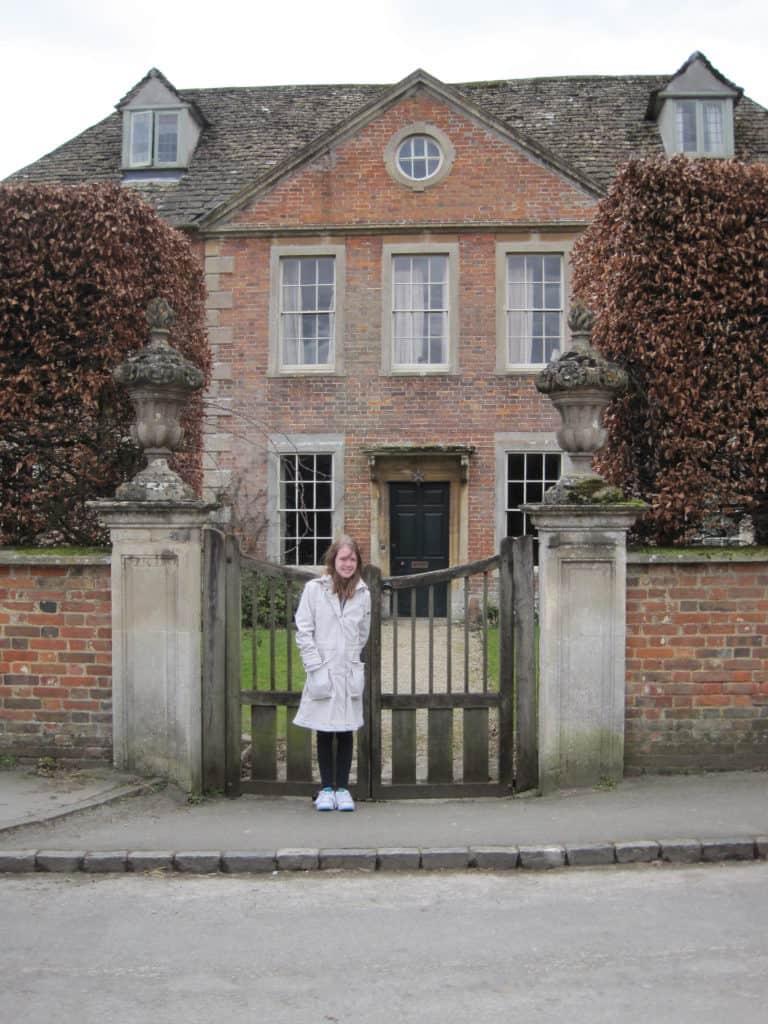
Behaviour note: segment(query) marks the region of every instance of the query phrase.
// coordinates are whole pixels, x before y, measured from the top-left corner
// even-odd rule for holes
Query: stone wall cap
[[[567,504],[526,504],[521,507],[527,514],[545,516],[557,519],[581,519],[588,518],[609,519],[613,517],[625,520],[631,517],[636,518],[645,512],[649,506],[643,502],[621,502],[623,503]]]
[[[35,565],[66,566],[109,565],[111,561],[111,549],[105,549],[98,551],[71,552],[61,551],[51,551],[44,549],[33,550],[29,549],[0,548],[0,564],[9,566],[31,564]]]
[[[627,562],[638,565],[689,564],[768,563],[768,546],[749,546],[742,548],[692,548],[647,550],[627,549]]]

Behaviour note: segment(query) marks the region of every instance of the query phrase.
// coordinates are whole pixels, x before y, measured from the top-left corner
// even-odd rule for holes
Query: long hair
[[[325,572],[332,580],[333,591],[341,599],[349,599],[354,592],[361,577],[362,559],[360,549],[356,541],[348,535],[341,535],[329,548],[325,556]],[[354,574],[347,581],[336,572],[335,565],[336,556],[342,547],[347,547],[351,549],[357,558],[357,566]]]

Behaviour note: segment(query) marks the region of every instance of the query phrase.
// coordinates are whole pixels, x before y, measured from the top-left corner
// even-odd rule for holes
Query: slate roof
[[[133,183],[172,224],[192,226],[245,188],[267,176],[284,161],[297,156],[321,136],[336,129],[393,88],[385,85],[311,85],[177,90],[179,97],[196,105],[207,124],[190,165],[178,181]],[[620,165],[630,159],[664,154],[658,127],[645,116],[651,94],[669,82],[671,76],[611,76],[557,77],[458,84],[448,88],[519,135],[550,152],[573,171],[606,190]],[[8,179],[6,183],[26,182],[72,184],[87,181],[120,181],[122,121],[118,111]],[[768,163],[768,111],[744,96],[735,107],[736,158]]]

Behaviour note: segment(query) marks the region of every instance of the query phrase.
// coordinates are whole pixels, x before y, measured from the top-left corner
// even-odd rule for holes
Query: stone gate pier
[[[565,475],[544,497],[544,504],[525,506],[539,534],[539,610],[540,626],[538,722],[539,786],[543,793],[558,788],[593,785],[604,779],[621,779],[624,769],[626,597],[626,534],[646,506],[640,502],[627,502],[619,489],[610,486],[592,469],[592,456],[607,439],[601,421],[602,411],[615,395],[627,387],[626,372],[600,355],[591,345],[592,314],[575,304],[569,317],[573,347],[551,362],[537,378],[537,388],[551,398],[563,421],[556,437],[565,454]]]

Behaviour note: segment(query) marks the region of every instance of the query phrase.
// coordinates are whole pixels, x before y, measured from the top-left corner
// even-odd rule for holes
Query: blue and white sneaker
[[[333,811],[337,808],[336,795],[331,787],[326,787],[319,792],[314,802],[315,806],[318,811]]]
[[[335,798],[336,808],[341,811],[351,812],[355,810],[355,803],[349,791],[345,788],[341,788],[336,791]]]

